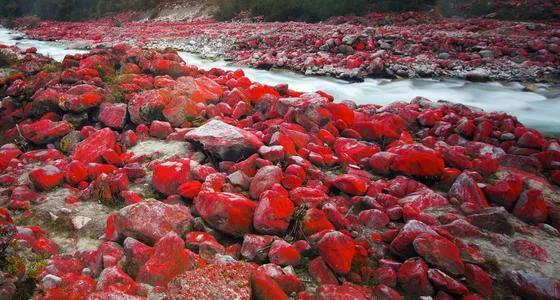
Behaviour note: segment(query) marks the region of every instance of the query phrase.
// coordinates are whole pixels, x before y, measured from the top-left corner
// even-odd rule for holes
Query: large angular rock
[[[114,224],[109,224],[109,217],[107,226],[109,230],[113,225],[118,236],[113,240],[117,240],[121,237],[131,237],[149,244],[153,244],[169,232],[174,232],[182,236],[188,228],[192,219],[189,209],[185,206],[179,205],[169,205],[159,201],[147,201],[135,204],[122,208],[119,212],[114,215]]]
[[[262,193],[272,188],[273,185],[281,182],[283,173],[281,168],[277,166],[264,166],[258,170],[256,174],[252,180],[249,189],[249,193],[251,197],[255,199],[259,198]]]
[[[253,224],[256,231],[260,233],[282,235],[287,231],[295,209],[294,205],[290,199],[284,195],[271,191],[267,191],[261,195],[261,196],[254,213]]]
[[[134,95],[128,103],[128,108],[132,122],[136,124],[148,124],[155,120],[163,120],[164,118],[162,112],[165,107],[171,100],[171,95],[168,89],[159,89],[155,90],[147,90]]]
[[[415,238],[413,245],[416,252],[421,256],[430,264],[452,275],[462,275],[465,270],[460,251],[458,247],[452,242],[445,238],[437,235],[429,234],[421,234]]]
[[[263,145],[262,141],[255,135],[247,131],[225,123],[218,120],[213,120],[185,134],[185,139],[190,142],[201,144],[204,150],[213,156],[221,160],[236,161],[240,161],[257,152],[259,148]]]
[[[317,246],[318,251],[324,260],[336,273],[343,274],[348,273],[351,268],[352,261],[356,252],[354,239],[338,231],[332,231],[325,234],[318,243]]]
[[[20,131],[22,136],[26,139],[30,141],[35,144],[46,144],[54,141],[62,137],[68,133],[72,130],[72,126],[67,121],[54,122],[48,119],[44,119],[30,124],[25,124],[20,126]]]
[[[98,118],[103,124],[109,127],[117,129],[123,128],[126,122],[127,114],[128,114],[127,109],[127,105],[124,103],[114,103],[104,102],[100,107]]]
[[[72,154],[72,158],[86,164],[94,162],[101,162],[102,157],[102,153],[106,150],[114,148],[116,143],[116,135],[112,130],[108,128],[104,128],[93,133],[83,141],[77,144]]]
[[[508,281],[512,288],[514,293],[526,299],[531,299],[556,300],[560,299],[560,281],[542,276],[537,274],[524,271],[511,271],[505,274]]]
[[[190,180],[192,176],[190,168],[190,164],[188,159],[173,159],[175,160],[170,160],[154,165],[153,170],[153,174],[151,182],[155,190],[165,195],[169,195],[176,194],[179,186],[184,183]]]
[[[171,231],[159,240],[154,246],[154,253],[138,271],[137,277],[137,281],[150,284],[154,286],[164,286],[176,276],[189,270],[192,270],[196,268],[196,263],[190,252],[184,249],[184,242],[176,233]]]
[[[459,175],[451,187],[449,191],[449,197],[453,197],[457,199],[460,204],[468,204],[480,209],[488,207],[488,203],[484,194],[480,188],[475,180],[467,174],[463,173],[464,174]]]
[[[60,108],[66,111],[76,112],[80,112],[99,105],[105,100],[105,96],[100,88],[86,84],[74,86],[61,96],[59,100],[59,104]]]
[[[250,200],[242,195],[230,193],[212,192],[202,192],[194,199],[194,204],[197,211],[200,215],[210,226],[223,232],[235,236],[241,236],[252,231],[252,226],[254,213],[257,203]]]

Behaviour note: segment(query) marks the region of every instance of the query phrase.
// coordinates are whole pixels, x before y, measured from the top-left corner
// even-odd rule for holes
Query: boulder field
[[[133,21],[133,15],[123,14],[110,18],[77,22],[44,21],[37,26],[24,29],[25,34],[33,39],[66,41],[78,47],[115,44],[125,42],[137,45],[163,49],[170,47],[211,57],[222,56],[241,64],[264,69],[274,68],[291,70],[310,75],[324,75],[356,80],[371,76],[392,78],[445,77],[463,78],[474,81],[502,80],[558,82],[560,59],[560,24],[557,20],[511,21],[482,18],[447,18],[433,12],[405,12],[401,13],[369,13],[363,16],[338,16],[320,23],[290,22],[264,22],[252,19],[239,22],[220,22],[209,19],[190,21]],[[511,7],[509,11],[519,10],[525,7],[553,6],[550,0],[507,1]],[[22,19],[15,24],[25,25]]]
[[[560,299],[560,143],[520,123],[514,116],[420,98],[386,105],[358,105],[351,101],[336,102],[327,93],[292,91],[288,85],[267,86],[247,79],[242,71],[202,70],[183,61],[174,51],[145,50],[124,45],[68,56],[60,64],[29,49],[0,46],[0,54],[4,59],[0,81],[0,299],[80,299],[414,299],[425,295],[438,299]]]

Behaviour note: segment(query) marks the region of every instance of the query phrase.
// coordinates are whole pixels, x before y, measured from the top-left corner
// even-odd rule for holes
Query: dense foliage
[[[113,0],[0,0],[0,16],[5,17],[17,17],[27,15],[36,15],[44,19],[75,20],[98,17],[106,14],[109,12],[117,12],[127,10],[138,10],[147,9],[155,6],[156,0],[129,0],[125,1]]]

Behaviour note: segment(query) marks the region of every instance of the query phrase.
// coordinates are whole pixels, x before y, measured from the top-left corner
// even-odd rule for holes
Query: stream
[[[477,83],[453,79],[406,79],[396,80],[367,78],[364,82],[354,83],[328,77],[308,76],[284,70],[260,70],[244,66],[235,65],[222,60],[216,61],[205,60],[194,54],[179,51],[179,55],[189,64],[205,69],[218,68],[229,70],[242,69],[251,80],[271,85],[283,83],[289,84],[291,89],[308,92],[322,90],[334,96],[337,101],[346,100],[352,100],[359,104],[373,103],[380,104],[386,104],[396,101],[409,101],[415,97],[420,96],[436,101],[443,100],[459,103],[480,108],[486,111],[502,111],[515,116],[527,126],[535,128],[546,134],[558,136],[560,132],[560,92],[552,92],[543,85],[536,85],[535,91],[527,91],[523,85],[517,82],[503,83],[499,82]],[[41,54],[49,56],[58,61],[62,61],[65,55],[88,52],[80,49],[69,49],[65,43],[60,42],[42,41],[23,38],[23,34],[0,27],[0,44],[13,45],[23,48],[35,47]]]

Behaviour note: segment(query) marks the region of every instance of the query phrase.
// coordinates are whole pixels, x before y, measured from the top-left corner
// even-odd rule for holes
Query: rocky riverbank
[[[168,47],[197,53],[207,57],[224,57],[238,63],[265,69],[272,68],[288,69],[310,75],[324,75],[353,80],[359,80],[367,76],[397,78],[440,77],[463,78],[475,81],[494,80],[536,82],[558,82],[560,57],[560,23],[554,21],[532,22],[515,22],[487,19],[450,19],[427,13],[410,13],[397,14],[370,14],[364,17],[341,17],[315,24],[296,22],[219,22],[208,20],[162,22],[158,21],[129,22],[126,15],[103,20],[83,22],[41,22],[38,27],[25,30],[26,35],[36,39],[72,41],[75,46],[90,47],[107,46],[123,42],[163,49]]]
[[[0,121],[0,251],[0,298],[73,299],[223,299],[234,295],[241,299],[402,299],[429,295],[439,299],[499,299],[516,295],[529,299],[558,299],[560,294],[560,191],[560,143],[522,125],[514,116],[471,109],[461,104],[437,103],[421,98],[405,103],[358,105],[350,100],[335,104],[329,94],[319,91],[295,91],[286,85],[268,86],[249,80],[242,71],[204,70],[188,65],[173,51],[157,51],[119,45],[66,57],[61,64],[37,54],[35,50],[0,46],[2,62]]]

